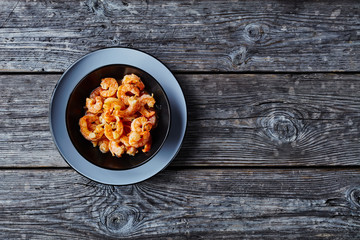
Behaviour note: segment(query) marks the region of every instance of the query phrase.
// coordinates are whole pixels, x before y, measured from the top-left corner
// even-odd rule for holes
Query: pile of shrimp
[[[154,108],[155,101],[153,97],[144,91],[145,86],[139,77],[133,73],[125,76],[119,83],[115,78],[103,78],[99,87],[93,90],[88,98],[86,98],[85,115],[79,119],[80,130],[85,139],[91,141],[94,147],[98,146],[101,152],[106,153],[110,151],[113,156],[120,157],[125,153],[129,155],[134,156],[141,147],[143,152],[148,152],[151,148],[151,137],[150,130],[156,126],[157,120]]]

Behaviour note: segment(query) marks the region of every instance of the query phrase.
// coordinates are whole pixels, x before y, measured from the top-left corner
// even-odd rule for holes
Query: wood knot
[[[135,209],[123,206],[114,206],[105,210],[103,217],[101,222],[109,232],[124,236],[128,235],[135,230],[138,223],[139,216],[139,212]]]
[[[133,14],[138,12],[134,11],[129,11],[128,9],[129,3],[123,1],[120,3],[116,1],[112,1],[94,0],[87,0],[85,3],[89,11],[96,14],[97,16],[104,17],[117,17],[123,15],[122,12],[125,11],[125,12]]]
[[[356,187],[354,188],[353,188],[349,190],[347,195],[348,195],[347,197],[351,204],[355,206],[356,208],[360,208],[360,188]]]
[[[244,38],[249,41],[252,42],[259,42],[265,39],[266,35],[269,30],[268,26],[267,26],[263,24],[255,24],[253,23],[246,26],[244,32]]]
[[[246,64],[247,60],[247,51],[246,47],[242,46],[238,48],[231,51],[229,55],[233,66],[235,67],[241,65]]]
[[[301,122],[298,119],[294,113],[281,110],[274,110],[270,112],[264,117],[259,119],[258,122],[259,127],[262,129],[266,136],[268,136],[272,141],[276,141],[280,144],[285,143],[290,143],[296,141],[299,135],[299,130],[301,126]]]
[[[97,14],[98,15],[104,15],[105,9],[105,7],[102,1],[96,0],[88,0],[86,3],[87,6],[90,11]]]

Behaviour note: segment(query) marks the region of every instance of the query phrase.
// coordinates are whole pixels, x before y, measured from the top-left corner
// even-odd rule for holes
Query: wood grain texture
[[[354,74],[256,74],[217,74],[211,75],[178,74],[177,77],[183,89],[188,104],[188,129],[181,151],[171,165],[176,166],[301,166],[360,165],[360,75]],[[1,167],[40,167],[45,166],[60,167],[67,166],[58,153],[52,141],[48,123],[48,112],[51,93],[60,75],[21,74],[0,75],[0,123],[0,151],[2,160]]]
[[[360,161],[360,75],[314,74],[304,75],[300,74],[286,75],[279,74],[275,75],[264,74],[252,75],[180,75],[179,78],[184,90],[189,108],[189,125],[186,140],[178,158],[173,164],[208,165],[210,160],[211,165],[221,166],[225,164],[234,165],[283,165],[287,166],[304,165],[359,165]]]
[[[211,170],[189,169],[186,170],[167,170],[140,184],[120,187],[97,184],[70,170],[0,170],[0,179],[2,183],[0,190],[0,236],[4,239],[113,239],[117,238],[156,239],[241,239],[358,239],[360,231],[360,170],[323,170],[235,169]]]
[[[0,16],[0,71],[63,71],[73,62],[88,52],[105,47],[117,46],[138,48],[157,57],[168,65],[172,70],[181,71],[301,71],[305,72],[322,71],[358,71],[360,67],[359,49],[360,39],[360,3],[356,0],[344,0],[340,2],[331,0],[309,1],[280,1],[272,0],[264,2],[260,0],[252,1],[189,1],[185,0],[167,1],[148,1],[86,0],[82,1],[62,0],[56,1],[40,0],[36,1],[2,0],[0,4],[1,11]]]

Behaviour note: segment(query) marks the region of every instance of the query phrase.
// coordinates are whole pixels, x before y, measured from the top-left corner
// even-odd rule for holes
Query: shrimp
[[[152,143],[152,138],[150,134],[151,129],[155,127],[157,123],[157,116],[154,107],[156,102],[153,96],[144,91],[145,86],[139,77],[134,74],[128,74],[123,77],[120,85],[115,78],[103,78],[99,87],[94,89],[86,100],[85,111],[85,115],[79,121],[81,134],[103,153],[110,152],[113,156],[120,157],[125,153],[129,155],[133,156],[139,152],[142,147],[142,152],[146,152],[150,151]]]
[[[103,89],[100,93],[101,96],[104,97],[110,97],[115,95],[117,91],[118,87],[118,82],[113,78],[103,78],[101,84],[100,84],[102,89]]]
[[[157,122],[156,120],[157,120],[156,116],[154,115],[148,119],[148,122],[153,126],[155,126]]]
[[[147,118],[150,118],[155,115],[155,111],[146,109],[146,107],[144,106],[142,106],[139,111],[141,114]]]
[[[123,143],[126,147],[130,147],[129,141],[129,137],[125,135],[123,135],[120,139],[121,143]]]
[[[90,98],[95,99],[95,97],[100,96],[102,96],[100,94],[102,90],[103,92],[103,90],[100,86],[98,87],[91,92],[90,97]]]
[[[129,75],[125,75],[122,80],[122,84],[132,84],[134,85],[141,90],[143,90],[145,87],[144,83],[143,83],[137,75],[133,74],[127,74]]]
[[[116,155],[117,157],[121,157],[121,156],[125,151],[126,150],[125,146],[120,143],[114,141],[110,141],[109,145],[109,149],[113,156]]]
[[[99,118],[101,122],[105,124],[107,123],[116,122],[116,120],[115,116],[112,115],[110,111],[105,111],[107,112],[103,112],[100,117],[101,118]]]
[[[147,94],[145,94],[143,95],[139,98],[139,101],[143,107],[144,106],[146,105],[151,108],[154,107],[154,106],[156,102],[154,98],[152,98],[154,97]]]
[[[132,131],[129,136],[129,144],[134,147],[137,148],[144,146],[150,139],[150,133],[149,131],[145,131],[140,133],[133,131]]]
[[[92,128],[99,120],[99,118],[97,116],[93,115],[85,115],[79,120],[80,130],[85,139],[89,140],[90,141],[94,141],[98,140],[103,136],[104,132],[104,130],[101,124],[96,126],[94,130],[90,130],[89,128]]]
[[[91,98],[86,98],[86,106],[89,112],[94,113],[99,113],[102,109],[103,105],[103,101],[101,97],[100,96],[96,96],[95,99]]]
[[[118,88],[117,95],[118,99],[120,99],[127,105],[129,105],[128,101],[131,96],[129,95],[131,94],[137,96],[141,95],[140,94],[140,90],[137,87],[130,84],[123,84]]]
[[[154,110],[150,110],[145,107],[147,106],[153,108],[155,104],[155,99],[151,96],[147,94],[143,94],[139,99],[140,104],[141,106],[139,112],[147,118],[149,118],[155,115],[155,111]]]
[[[122,117],[123,121],[131,122],[137,117],[133,116],[124,116],[126,117]]]
[[[110,111],[124,109],[125,107],[124,103],[119,99],[118,98],[110,97],[105,99],[103,107],[104,107],[104,111]]]
[[[142,151],[143,152],[145,153],[146,152],[150,151],[151,147],[151,138],[144,146],[144,147]]]
[[[131,124],[131,131],[140,132],[138,133],[145,131],[150,131],[152,127],[152,124],[144,117],[139,117],[135,119],[134,119]]]
[[[103,153],[107,153],[109,150],[109,142],[110,142],[107,138],[103,138],[99,140],[98,144],[99,146],[99,150]]]
[[[104,112],[102,113],[100,117],[100,121],[103,123],[106,123],[115,122],[116,120],[115,116],[113,116],[113,112],[117,110],[119,110],[125,108],[125,106],[122,102],[122,101],[116,98],[106,98],[103,105]]]
[[[107,138],[112,141],[120,141],[120,138],[123,133],[123,124],[119,118],[117,118],[116,123],[107,123],[104,125],[104,129],[105,129],[104,133]]]
[[[135,154],[139,151],[134,147],[129,146],[131,147],[126,147],[126,152],[128,155],[135,156]]]
[[[99,141],[91,141],[93,145],[93,147],[99,146],[98,145]]]
[[[124,110],[119,110],[114,112],[115,116],[122,117],[126,117],[135,113],[140,109],[140,103],[136,97],[134,96],[132,97],[130,97],[128,101],[129,102],[129,106]]]

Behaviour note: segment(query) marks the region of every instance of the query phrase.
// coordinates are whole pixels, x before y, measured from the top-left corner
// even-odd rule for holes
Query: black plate
[[[139,69],[132,66],[115,64],[102,67],[93,71],[84,78],[77,84],[69,98],[66,111],[66,121],[68,133],[73,144],[80,154],[89,161],[101,167],[120,170],[128,169],[139,166],[152,158],[162,146],[166,139],[170,128],[170,108],[168,103],[168,99],[165,92],[157,81],[149,74]],[[79,130],[79,120],[85,113],[84,107],[85,105],[85,100],[95,88],[99,87],[102,79],[108,77],[112,77],[120,81],[125,74],[135,74],[141,78],[146,87],[145,91],[152,94],[156,101],[155,110],[158,117],[158,123],[156,127],[151,130],[152,140],[152,146],[149,152],[144,153],[141,151],[133,157],[124,153],[120,159],[113,155],[109,152],[105,154],[100,151],[98,147],[93,147],[92,143],[84,138]]]
[[[187,121],[187,112],[185,99],[182,91],[177,81],[173,75],[165,65],[155,58],[141,51],[128,48],[107,48],[90,53],[83,57],[76,62],[62,75],[55,88],[51,99],[50,110],[50,126],[54,141],[59,151],[68,164],[81,174],[95,181],[107,184],[118,185],[124,185],[136,183],[144,180],[154,175],[166,167],[176,155],[180,148],[185,134]],[[79,85],[84,78],[96,70],[106,66],[127,66],[138,69],[153,77],[161,86],[167,96],[171,114],[171,126],[165,141],[159,143],[160,150],[153,152],[150,161],[143,161],[135,162],[126,166],[109,166],[89,161],[84,156],[84,154],[79,152],[79,146],[74,146],[73,142],[78,136],[70,136],[67,126],[69,123],[66,112],[68,104],[74,89]]]

